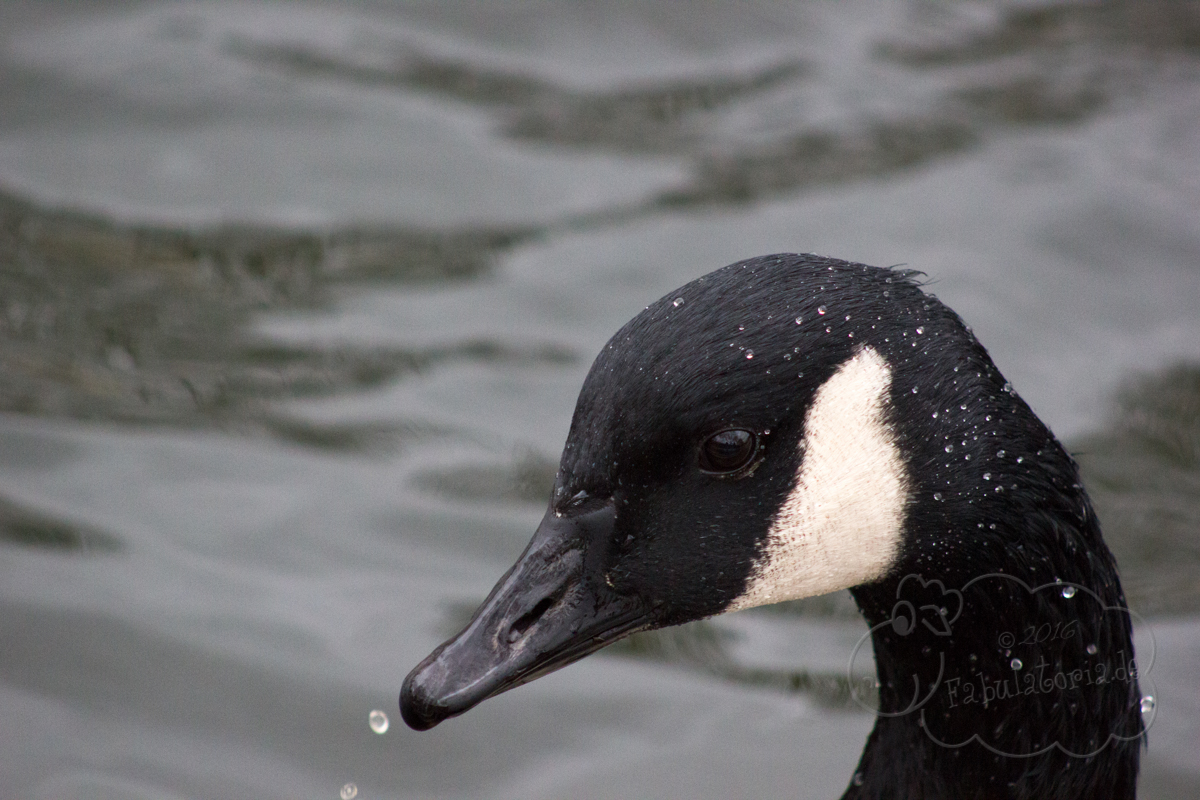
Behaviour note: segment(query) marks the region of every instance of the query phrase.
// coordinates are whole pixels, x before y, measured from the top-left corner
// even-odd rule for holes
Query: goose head
[[[917,626],[888,625],[908,576],[935,576],[941,587],[962,586],[990,572],[1019,577],[1024,590],[990,589],[973,610],[975,628],[993,618],[998,604],[1034,615],[1049,606],[1031,590],[1049,580],[1079,580],[1106,603],[1120,603],[1120,585],[1069,456],[1002,376],[970,330],[954,312],[922,290],[912,274],[807,255],[784,254],[741,261],[702,277],[648,306],[612,337],[595,361],[582,387],[546,513],[527,548],[459,634],[440,646],[408,675],[401,692],[401,711],[410,727],[425,730],[497,694],[564,666],[632,632],[687,622],[731,611],[850,588],[873,631],[884,696],[896,663],[916,664],[934,635]],[[1128,716],[1137,686],[1113,705],[1125,733],[1141,734],[1140,720]],[[954,656],[972,660],[984,650],[961,636]],[[1129,640],[1127,620],[1108,632],[1105,645]]]

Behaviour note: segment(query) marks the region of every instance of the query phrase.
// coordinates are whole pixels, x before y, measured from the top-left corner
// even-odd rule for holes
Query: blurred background
[[[521,550],[542,515],[578,388],[595,353],[621,324],[661,294],[728,262],[769,252],[804,251],[925,271],[933,291],[968,320],[1015,387],[1079,457],[1140,625],[1143,690],[1157,698],[1141,790],[1144,798],[1200,796],[1200,313],[1200,2],[1177,0],[1066,2],[843,0],[708,2],[349,0],[321,3],[134,0],[0,1],[0,799],[335,798],[352,782],[359,798],[836,798],[846,787],[873,718],[848,699],[847,661],[866,628],[846,594],[744,613],[626,642],[421,735],[407,730],[394,712],[403,675],[460,624]],[[367,726],[372,708],[394,717],[382,736]]]

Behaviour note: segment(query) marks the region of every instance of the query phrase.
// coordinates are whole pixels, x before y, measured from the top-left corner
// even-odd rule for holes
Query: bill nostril
[[[548,597],[541,600],[527,613],[518,619],[513,625],[508,634],[507,639],[510,644],[514,643],[524,635],[555,603],[555,598]]]

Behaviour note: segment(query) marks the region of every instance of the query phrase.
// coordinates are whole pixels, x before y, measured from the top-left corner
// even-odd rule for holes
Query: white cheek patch
[[[908,484],[903,463],[883,408],[891,385],[891,371],[886,361],[872,348],[862,348],[818,389],[806,418],[801,448],[801,465],[794,488],[774,518],[763,551],[754,568],[746,590],[727,610],[735,610],[822,594],[882,578],[898,556]]]

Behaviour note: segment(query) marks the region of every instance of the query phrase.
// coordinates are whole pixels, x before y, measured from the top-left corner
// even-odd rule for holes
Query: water
[[[837,797],[850,780],[871,719],[852,699],[846,665],[865,628],[843,594],[633,639],[422,734],[361,724],[373,709],[393,709],[403,674],[460,623],[522,549],[540,517],[582,376],[606,337],[649,302],[711,268],[761,252],[810,251],[926,272],[933,290],[971,324],[1015,387],[1078,454],[1134,609],[1147,618],[1137,642],[1156,656],[1142,690],[1155,697],[1142,797],[1200,795],[1200,583],[1200,268],[1200,22],[1188,5],[1165,2],[1082,4],[871,2],[717,4],[356,2],[352,3],[110,2],[82,4],[10,0],[0,8],[0,577],[0,798],[335,797],[352,779],[360,797]]]

